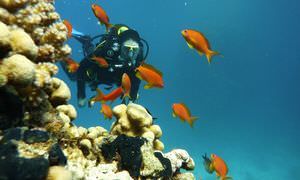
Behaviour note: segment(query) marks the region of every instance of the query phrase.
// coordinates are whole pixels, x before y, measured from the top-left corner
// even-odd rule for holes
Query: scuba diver
[[[62,62],[61,64],[64,70],[70,79],[77,82],[77,91],[78,105],[81,107],[86,105],[86,85],[88,84],[93,92],[94,92],[99,84],[104,84],[109,86],[105,89],[110,89],[115,85],[120,86],[123,73],[127,73],[130,78],[131,82],[130,101],[134,102],[137,98],[140,81],[135,75],[135,70],[147,57],[149,49],[148,43],[140,37],[138,33],[134,30],[125,25],[120,24],[116,24],[105,34],[99,35],[92,37],[83,34],[73,29],[72,36],[82,44],[84,59],[80,62],[79,67],[75,73],[71,73],[67,71],[66,63]],[[94,57],[99,57],[103,58],[107,61],[108,67],[102,67],[98,65],[98,63],[91,59]],[[94,45],[93,41],[100,38],[99,42]],[[146,51],[144,54],[144,46],[146,46]]]

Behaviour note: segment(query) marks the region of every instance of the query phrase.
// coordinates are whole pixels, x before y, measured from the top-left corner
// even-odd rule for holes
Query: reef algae
[[[113,108],[113,113],[116,119],[109,131],[99,126],[90,128],[78,127],[73,123],[77,116],[76,108],[67,102],[71,97],[71,91],[65,82],[54,76],[58,72],[58,68],[55,64],[58,60],[66,58],[72,51],[65,42],[67,38],[67,29],[60,19],[59,15],[54,8],[53,1],[45,0],[2,0],[0,4],[0,157],[0,179],[108,179],[194,179],[193,173],[181,173],[179,169],[193,170],[195,165],[193,160],[185,150],[174,150],[168,153],[163,153],[164,145],[160,139],[163,134],[159,125],[154,124],[152,117],[143,106],[132,103],[128,105],[118,105]]]

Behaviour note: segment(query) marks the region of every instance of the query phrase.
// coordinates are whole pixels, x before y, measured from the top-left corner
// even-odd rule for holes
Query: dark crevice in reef
[[[170,179],[172,176],[172,170],[171,161],[167,158],[163,157],[162,153],[158,152],[154,152],[154,154],[159,160],[163,166],[164,167],[164,171],[162,171],[159,175],[159,177],[163,177],[163,179]]]
[[[26,158],[20,157],[20,152],[19,154],[18,147],[19,141],[29,144],[38,143],[51,143],[50,137],[48,132],[40,130],[30,130],[25,127],[14,128],[8,129],[3,132],[3,137],[0,141],[0,180],[4,179],[23,180],[41,180],[46,179],[48,172],[49,166],[65,166],[67,163],[67,159],[63,152],[58,143],[53,143],[48,153],[49,154],[48,159],[42,156],[38,156],[33,158]]]
[[[127,170],[130,174],[131,176],[136,178],[140,176],[140,169],[142,165],[142,159],[141,146],[145,143],[146,139],[139,137],[129,137],[125,135],[120,135],[112,142],[108,144],[103,144],[101,148],[103,156],[107,161],[111,161],[113,158],[117,156],[117,153],[120,157],[120,163],[119,165],[121,170]]]
[[[9,46],[1,46],[0,51],[0,62],[3,58],[7,57],[7,56],[9,52],[10,50],[11,52],[11,47]]]
[[[5,179],[24,180],[22,179],[34,180],[45,179],[46,176],[48,171],[49,165],[48,161],[45,159],[41,157],[29,159],[25,158],[18,157],[17,149],[17,145],[10,141],[10,142],[0,145],[0,154],[1,158],[0,163],[0,179]]]
[[[41,180],[46,178],[49,168],[49,164],[48,160],[42,157],[31,158],[27,158],[19,157],[18,146],[16,141],[20,140],[24,140],[24,133],[31,130],[25,130],[21,128],[14,128],[5,130],[4,135],[0,142],[0,179],[29,180]]]
[[[23,138],[26,143],[29,144],[44,142],[48,141],[50,137],[49,136],[48,132],[44,131],[36,130],[29,130],[25,131],[23,136],[24,136]]]
[[[10,92],[5,88],[0,88],[0,130],[7,129],[12,127],[21,126],[23,125],[22,122],[24,111],[24,107],[22,102],[20,98],[16,95]]]
[[[67,164],[67,159],[63,152],[58,143],[57,143],[53,145],[52,146],[49,152],[49,156],[48,159],[51,166],[57,165],[64,166]]]

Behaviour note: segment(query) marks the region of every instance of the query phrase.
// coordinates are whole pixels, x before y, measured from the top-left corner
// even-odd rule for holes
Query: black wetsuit
[[[108,35],[104,35],[95,49],[94,52],[91,53],[80,62],[80,66],[76,73],[77,83],[77,95],[78,99],[85,99],[86,95],[85,88],[87,82],[94,91],[99,84],[105,84],[110,86],[115,85],[120,86],[123,73],[127,73],[130,78],[131,82],[131,89],[130,96],[132,101],[136,100],[140,83],[140,79],[135,76],[135,70],[141,63],[144,59],[143,52],[143,44],[139,41],[140,50],[136,60],[135,64],[129,64],[130,60],[120,58],[120,54],[121,48],[117,49],[113,44],[117,44],[121,45],[123,40],[114,36]],[[91,59],[93,56],[102,57],[108,62],[109,66],[108,68],[103,68],[101,67]]]

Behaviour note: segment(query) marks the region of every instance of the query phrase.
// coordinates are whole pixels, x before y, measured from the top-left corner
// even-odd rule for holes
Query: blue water
[[[165,89],[144,90],[141,86],[139,104],[148,108],[154,116],[158,117],[156,123],[160,125],[163,131],[162,140],[166,147],[165,152],[175,148],[182,148],[187,150],[196,162],[195,174],[198,180],[200,176],[205,180],[215,180],[215,175],[208,174],[203,168],[201,155],[205,153],[214,153],[222,157],[228,164],[230,176],[237,180],[277,180],[300,179],[300,131],[300,72],[300,25],[299,21],[300,13],[300,3],[296,0],[253,0],[249,1],[233,0],[220,1],[214,0],[154,0],[150,1],[129,0],[97,1],[106,11],[110,17],[112,23],[124,23],[137,30],[143,38],[147,40],[150,45],[150,52],[147,62],[164,72]],[[62,18],[70,21],[76,30],[92,35],[105,33],[105,28],[98,25],[90,7],[95,1],[90,1],[58,0],[55,5]],[[204,33],[209,40],[213,49],[222,53],[224,57],[214,57],[211,65],[208,65],[206,58],[200,56],[193,50],[189,49],[179,31],[186,29],[196,29]],[[103,120],[103,116],[99,113],[100,104],[92,108],[77,108],[79,115],[75,125],[87,127],[99,125],[109,129],[111,122]],[[175,102],[185,102],[190,108],[193,115],[200,117],[193,128],[177,119],[172,118],[171,111],[171,105]],[[80,44],[71,39],[67,42],[73,49],[72,57],[78,61],[82,58]],[[68,80],[61,70],[58,76],[67,81],[72,91],[71,103],[76,105],[76,84]],[[95,95],[90,92],[88,96]]]

